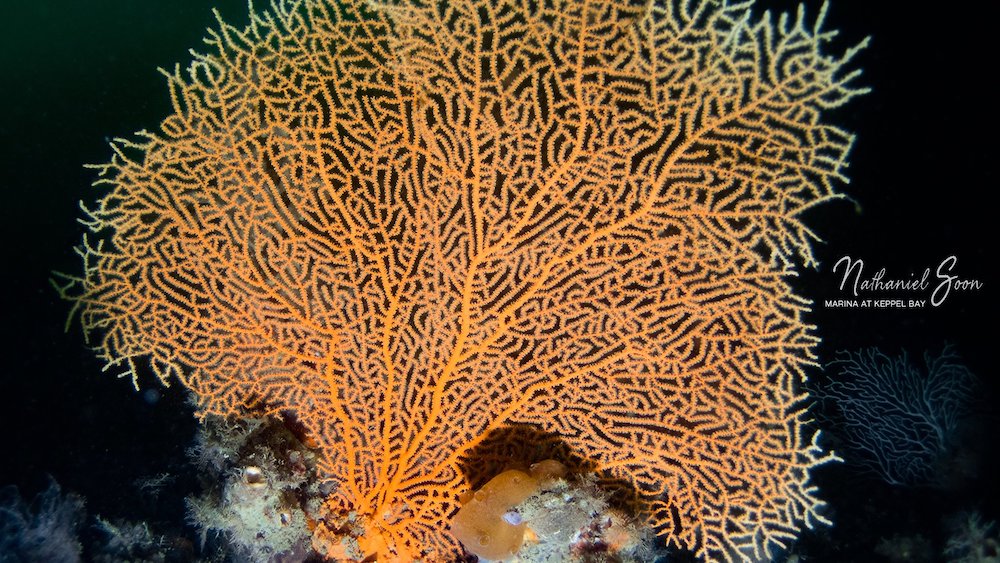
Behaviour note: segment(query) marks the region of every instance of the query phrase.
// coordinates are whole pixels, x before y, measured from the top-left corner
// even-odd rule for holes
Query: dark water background
[[[891,354],[905,348],[915,356],[951,341],[981,382],[972,433],[977,471],[948,489],[892,487],[846,463],[816,471],[816,480],[830,504],[835,527],[805,534],[799,549],[811,561],[879,561],[873,550],[879,539],[897,534],[920,534],[932,541],[938,558],[945,534],[942,520],[956,511],[978,509],[988,521],[998,519],[998,418],[996,364],[998,345],[997,207],[990,199],[1000,190],[1000,96],[989,84],[997,72],[997,7],[974,11],[961,3],[939,3],[932,9],[870,7],[861,2],[842,0],[833,2],[825,27],[842,30],[831,52],[839,52],[870,34],[873,42],[857,59],[872,93],[833,113],[829,120],[857,133],[847,193],[858,202],[838,201],[809,212],[808,222],[825,241],[815,246],[820,269],[801,273],[799,292],[817,302],[811,318],[823,340],[819,360],[828,362],[836,350],[876,346]],[[45,488],[49,474],[67,489],[85,496],[89,513],[179,525],[183,518],[182,493],[151,503],[132,484],[141,477],[186,470],[184,452],[196,427],[179,387],[163,389],[150,378],[143,382],[152,393],[136,393],[129,382],[101,373],[101,365],[85,347],[78,324],[62,330],[69,308],[48,284],[52,269],[76,274],[80,264],[72,249],[82,236],[77,201],[95,199],[94,173],[81,165],[108,159],[107,138],[155,127],[170,109],[165,81],[155,68],[188,64],[187,48],[200,48],[205,28],[214,25],[213,4],[228,22],[242,26],[248,21],[243,0],[205,2],[166,0],[84,2],[59,0],[9,3],[0,12],[0,228],[2,248],[0,307],[0,485],[16,484],[27,497]],[[913,310],[826,309],[822,300],[844,297],[830,268],[843,255],[866,259],[869,268],[884,267],[897,277],[937,265],[945,256],[956,255],[961,277],[982,279],[986,287],[975,293],[953,295],[942,307]],[[766,2],[769,7],[794,10],[794,2]],[[816,14],[820,3],[808,2],[808,13]]]

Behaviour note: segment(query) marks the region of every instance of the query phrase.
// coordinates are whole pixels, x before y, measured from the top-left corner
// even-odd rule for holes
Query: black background
[[[942,520],[955,511],[977,509],[989,520],[999,519],[996,478],[997,389],[994,366],[997,347],[996,203],[1000,113],[996,90],[988,84],[997,72],[997,13],[973,11],[958,3],[939,3],[934,10],[866,5],[844,0],[831,5],[825,27],[842,31],[830,48],[835,54],[871,35],[871,45],[856,58],[869,94],[832,113],[829,120],[857,134],[845,191],[852,199],[833,202],[809,212],[808,222],[823,240],[815,245],[819,269],[800,272],[799,293],[816,301],[810,321],[818,326],[820,363],[829,361],[835,351],[877,345],[890,354],[905,348],[917,356],[951,341],[981,381],[977,407],[979,474],[949,490],[891,487],[842,463],[815,472],[836,526],[805,534],[799,550],[812,561],[880,560],[873,550],[880,537],[921,534],[931,541],[939,558],[944,535]],[[0,135],[2,167],[0,219],[4,255],[0,269],[0,360],[0,485],[16,484],[28,497],[45,487],[50,474],[66,488],[86,496],[90,514],[181,522],[183,507],[178,494],[153,506],[133,486],[136,478],[183,470],[184,451],[195,429],[191,411],[177,386],[165,389],[151,379],[142,382],[147,393],[135,393],[130,382],[107,375],[84,344],[78,324],[63,332],[69,304],[60,301],[49,283],[52,269],[76,274],[80,264],[72,249],[80,240],[78,200],[95,200],[94,172],[81,166],[108,159],[107,138],[155,127],[170,110],[165,81],[155,68],[185,65],[214,20],[209,3],[170,0],[79,2],[61,0],[15,3],[5,8],[0,39]],[[865,259],[869,271],[885,266],[891,277],[906,277],[955,254],[960,275],[986,284],[979,292],[954,295],[941,307],[912,310],[827,309],[822,301],[845,297],[830,267],[843,255]],[[241,0],[214,2],[228,22],[246,24],[246,4]],[[775,10],[795,10],[794,2],[768,2]],[[807,13],[814,18],[820,3],[808,2]],[[818,368],[812,376],[820,384],[825,376]]]

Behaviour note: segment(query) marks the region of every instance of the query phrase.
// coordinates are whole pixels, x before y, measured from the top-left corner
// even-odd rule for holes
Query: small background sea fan
[[[913,364],[905,351],[893,358],[874,348],[841,353],[829,367],[835,373],[829,383],[816,387],[813,393],[837,414],[827,419],[830,425],[854,454],[848,459],[880,475],[886,482],[896,485],[924,485],[941,483],[946,474],[943,463],[958,444],[960,423],[969,413],[976,378],[961,362],[953,347],[946,345],[940,355],[924,352],[924,369]]]

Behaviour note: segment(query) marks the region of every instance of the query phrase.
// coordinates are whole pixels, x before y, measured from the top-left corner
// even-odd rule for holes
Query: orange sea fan
[[[236,416],[252,403],[292,413],[318,443],[324,473],[339,484],[327,508],[360,513],[360,550],[384,560],[447,560],[461,550],[446,530],[458,493],[469,488],[458,461],[493,432],[520,424],[557,436],[601,470],[634,486],[666,541],[715,559],[758,559],[824,517],[808,472],[830,458],[805,433],[798,386],[817,340],[801,319],[809,304],[788,288],[794,262],[812,263],[809,231],[798,219],[803,210],[835,195],[852,137],[821,120],[821,114],[862,92],[843,69],[857,48],[836,59],[820,53],[831,34],[803,17],[752,18],[749,2],[658,0],[641,3],[563,0],[395,2],[280,0],[241,31],[221,22],[188,69],[166,73],[174,110],[157,132],[115,142],[113,160],[97,168],[110,190],[86,216],[94,235],[81,246],[85,274],[63,285],[103,358],[135,378],[138,362],[147,362],[164,382],[175,377],[195,394],[202,412]],[[334,526],[319,524],[315,544],[332,552]]]

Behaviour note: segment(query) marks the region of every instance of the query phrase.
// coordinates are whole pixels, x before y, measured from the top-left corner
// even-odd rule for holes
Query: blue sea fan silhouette
[[[925,369],[915,367],[904,350],[899,356],[891,357],[874,348],[839,353],[838,358],[829,365],[837,371],[827,385],[813,390],[816,397],[833,408],[837,415],[828,421],[845,440],[854,454],[850,459],[880,475],[887,483],[898,485],[922,485],[935,483],[940,461],[955,447],[960,423],[968,413],[976,378],[960,361],[952,346],[946,345],[940,355],[924,354]]]

